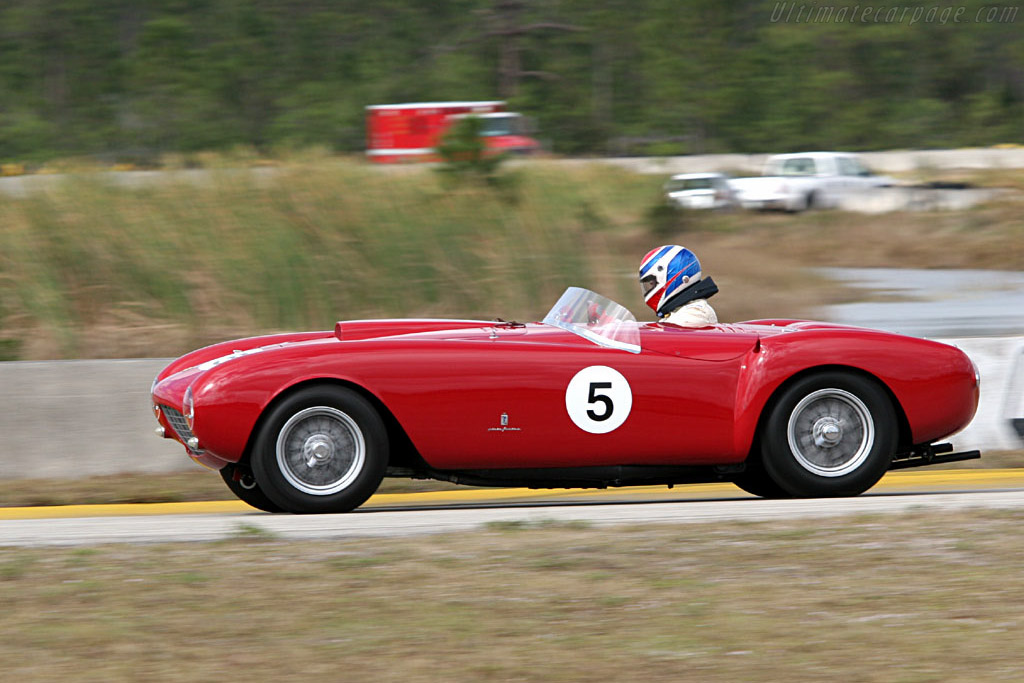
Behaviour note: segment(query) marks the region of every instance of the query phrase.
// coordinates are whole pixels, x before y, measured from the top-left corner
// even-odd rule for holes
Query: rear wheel
[[[245,469],[241,469],[234,465],[228,465],[220,470],[221,476],[234,495],[244,502],[253,507],[263,511],[275,513],[282,512],[282,508],[269,499],[257,483],[251,471]]]
[[[888,469],[896,447],[897,426],[894,408],[885,390],[871,379],[843,372],[827,372],[804,377],[786,389],[771,408],[762,438],[762,462],[769,479],[794,496],[811,497],[847,496],[858,495],[874,485]]]
[[[760,462],[748,462],[746,470],[733,478],[732,483],[744,491],[756,496],[773,499],[782,498],[792,498],[791,494],[772,480],[764,469]]]
[[[372,405],[355,391],[339,387],[313,387],[295,393],[273,408],[261,428],[254,445],[252,465],[256,480],[268,497],[285,511],[300,513],[346,512],[358,507],[378,488],[387,467],[388,441],[383,422]]]

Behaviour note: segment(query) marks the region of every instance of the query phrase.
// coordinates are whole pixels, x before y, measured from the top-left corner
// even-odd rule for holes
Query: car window
[[[785,160],[782,165],[781,175],[788,176],[808,176],[816,174],[816,167],[813,158],[798,157],[796,158],[790,158]]]
[[[869,176],[873,175],[870,170],[865,167],[856,157],[837,157],[836,161],[838,166],[839,174],[846,176]]]
[[[853,169],[853,174],[861,176],[870,176],[874,174],[856,158],[849,158],[848,162],[849,161]]]
[[[710,189],[712,181],[711,178],[691,178],[687,179],[680,179],[670,180],[667,186],[667,191],[672,192],[691,190]]]

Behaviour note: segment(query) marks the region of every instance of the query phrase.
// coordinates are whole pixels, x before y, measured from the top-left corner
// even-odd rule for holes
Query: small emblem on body
[[[499,421],[501,426],[488,428],[488,432],[498,432],[521,431],[521,429],[517,427],[513,427],[509,426],[509,417],[507,413],[502,413]]]

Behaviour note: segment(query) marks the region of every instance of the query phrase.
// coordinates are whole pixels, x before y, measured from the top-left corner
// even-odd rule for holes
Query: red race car
[[[807,321],[765,320],[687,329],[668,324],[639,323],[627,309],[588,290],[570,287],[540,323],[418,319],[345,321],[330,331],[256,337],[209,346],[175,360],[156,377],[151,393],[161,435],[181,441],[194,461],[220,471],[229,488],[242,500],[262,510],[302,513],[345,512],[363,504],[385,476],[429,478],[482,486],[590,487],[730,481],[746,491],[764,497],[856,496],[873,486],[887,470],[979,457],[978,451],[959,453],[935,442],[967,426],[975,413],[979,394],[977,369],[963,352],[946,344],[873,330]]]

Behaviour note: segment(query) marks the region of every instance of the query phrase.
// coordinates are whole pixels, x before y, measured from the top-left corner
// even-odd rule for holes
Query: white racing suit
[[[661,323],[668,323],[687,328],[699,328],[718,323],[717,315],[706,299],[695,299],[660,319]]]

